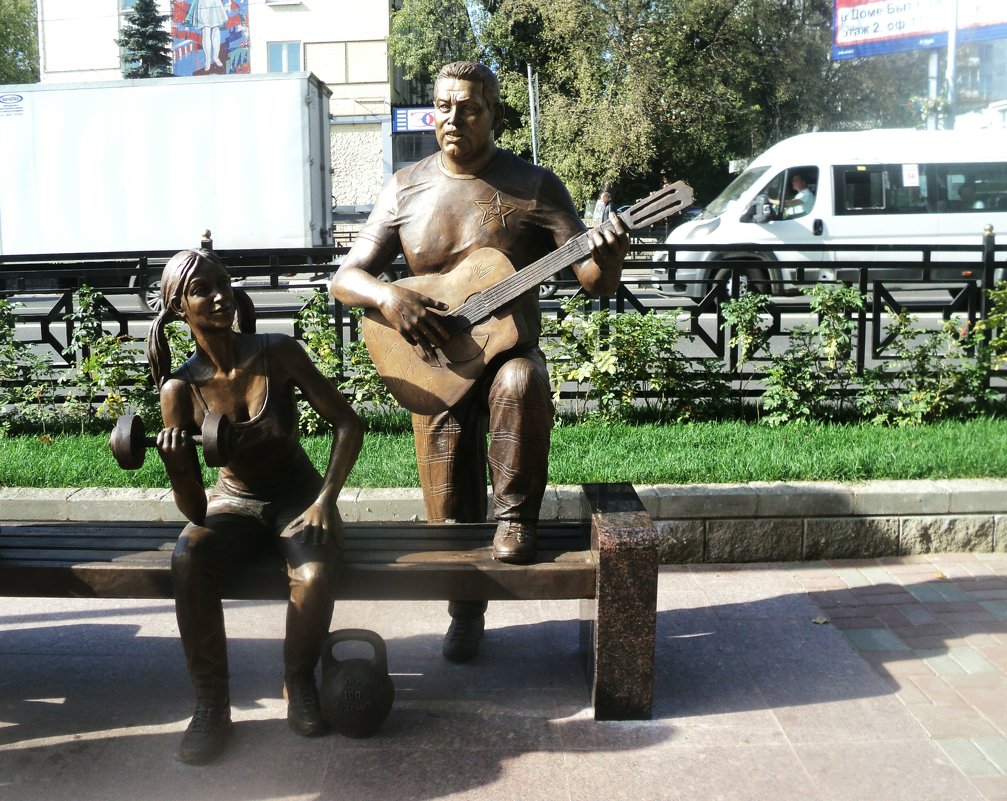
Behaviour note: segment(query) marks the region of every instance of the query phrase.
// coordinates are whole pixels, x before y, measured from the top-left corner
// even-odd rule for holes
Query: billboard
[[[393,110],[392,133],[398,133],[434,131],[434,109],[430,107],[416,108],[400,107]]]
[[[1003,0],[835,0],[832,59],[840,60],[919,49],[942,48],[947,46],[948,34],[957,7],[957,45],[983,40],[1007,38],[1007,2]]]
[[[249,73],[248,0],[173,0],[171,21],[172,29],[173,73],[177,76],[195,76],[217,74]]]

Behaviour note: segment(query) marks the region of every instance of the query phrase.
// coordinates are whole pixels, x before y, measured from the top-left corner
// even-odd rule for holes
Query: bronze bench
[[[534,564],[523,566],[500,563],[490,558],[494,524],[441,524],[389,522],[346,523],[345,532],[345,570],[336,590],[336,599],[379,600],[532,600],[581,599],[581,645],[586,657],[595,717],[599,720],[650,719],[652,706],[658,557],[656,528],[630,484],[595,484],[583,486],[592,511],[591,522],[543,522],[540,527],[540,555]],[[45,597],[171,598],[170,555],[182,523],[12,522],[0,526],[0,595]],[[284,567],[278,555],[242,571],[226,589],[226,598],[284,600],[288,593]]]

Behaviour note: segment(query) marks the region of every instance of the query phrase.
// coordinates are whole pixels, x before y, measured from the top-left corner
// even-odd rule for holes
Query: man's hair
[[[484,98],[489,104],[494,106],[500,104],[500,90],[498,81],[492,70],[480,63],[468,61],[456,61],[443,66],[436,77],[435,84],[443,79],[450,79],[477,82],[482,85]]]

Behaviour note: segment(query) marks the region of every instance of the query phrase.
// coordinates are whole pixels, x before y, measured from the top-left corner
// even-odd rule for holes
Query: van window
[[[910,164],[883,164],[879,165],[842,165],[834,167],[835,205],[837,215],[855,215],[897,213],[927,213],[936,209],[928,206],[928,177],[926,165]]]
[[[936,164],[936,180],[940,197],[939,204],[942,211],[961,213],[989,209],[1007,212],[1007,163]]]
[[[717,217],[724,213],[730,203],[739,199],[766,171],[768,167],[760,167],[747,170],[736,178],[712,201],[708,204],[700,219],[709,219]]]
[[[814,207],[818,178],[818,168],[811,166],[788,170],[784,187],[784,201],[782,215],[785,219],[801,217],[810,213]]]
[[[792,219],[804,216],[811,212],[815,202],[815,193],[818,181],[818,168],[811,165],[787,168],[774,176],[762,189],[760,193],[768,196],[774,210],[774,219]]]

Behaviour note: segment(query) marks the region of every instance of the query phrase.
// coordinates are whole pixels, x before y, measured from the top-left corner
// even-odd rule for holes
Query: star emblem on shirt
[[[516,207],[507,204],[503,202],[499,191],[496,191],[494,195],[490,200],[481,201],[477,200],[473,202],[482,210],[483,217],[480,223],[480,227],[484,226],[490,223],[494,223],[505,229],[507,228],[506,217],[516,210]]]

